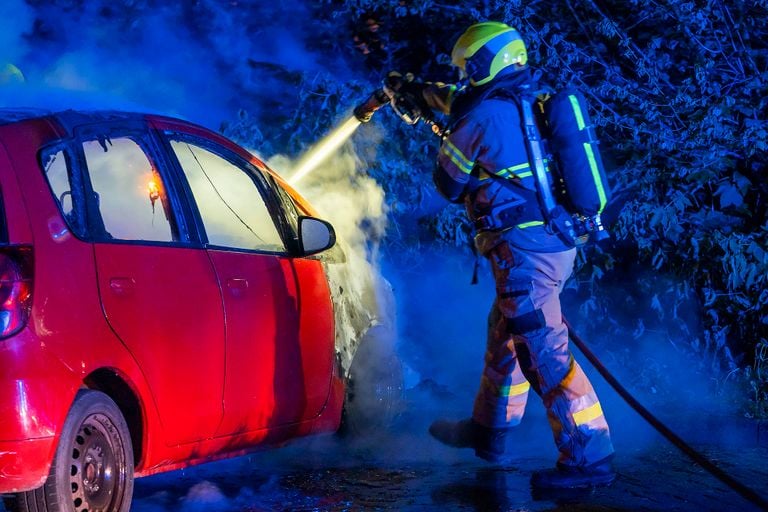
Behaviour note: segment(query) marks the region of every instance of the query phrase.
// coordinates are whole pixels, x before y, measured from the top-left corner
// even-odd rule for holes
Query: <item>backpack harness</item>
[[[574,88],[567,88],[554,94],[544,89],[539,96],[532,91],[516,91],[509,87],[492,89],[475,101],[493,98],[511,101],[518,108],[530,166],[536,183],[535,202],[523,199],[508,201],[494,206],[488,214],[475,220],[475,228],[479,231],[506,229],[515,226],[522,227],[541,223],[551,232],[559,236],[569,245],[581,245],[592,239],[598,241],[608,236],[603,227],[600,215],[608,199],[608,189],[603,164],[596,146],[598,141],[588,115],[584,96]],[[496,177],[495,182],[508,188],[506,178]],[[547,176],[547,165],[552,172],[553,185]],[[540,126],[546,131],[547,137],[542,138]],[[514,192],[519,196],[521,191],[516,188]]]

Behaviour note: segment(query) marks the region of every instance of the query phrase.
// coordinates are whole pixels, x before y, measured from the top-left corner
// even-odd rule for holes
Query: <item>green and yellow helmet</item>
[[[493,80],[501,70],[513,65],[524,66],[527,62],[527,53],[525,45],[518,31],[512,27],[500,22],[482,22],[470,26],[459,38],[455,44],[451,55],[453,64],[457,66],[469,79],[472,86],[480,86]]]

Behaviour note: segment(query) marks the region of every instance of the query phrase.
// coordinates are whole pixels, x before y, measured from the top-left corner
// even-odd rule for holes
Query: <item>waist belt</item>
[[[504,230],[515,227],[521,228],[525,228],[544,225],[544,219],[538,204],[534,201],[516,201],[504,204],[492,208],[488,214],[473,219],[475,229],[479,232]]]

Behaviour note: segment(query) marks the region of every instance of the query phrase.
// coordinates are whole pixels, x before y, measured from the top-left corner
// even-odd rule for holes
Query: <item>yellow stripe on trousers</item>
[[[603,411],[599,402],[598,402],[580,411],[573,413],[573,418],[576,426],[579,426],[588,423],[597,418],[603,415]]]
[[[500,386],[499,391],[499,395],[505,397],[513,397],[517,396],[522,395],[528,392],[530,388],[530,383],[526,381],[519,384],[514,385],[510,385]]]

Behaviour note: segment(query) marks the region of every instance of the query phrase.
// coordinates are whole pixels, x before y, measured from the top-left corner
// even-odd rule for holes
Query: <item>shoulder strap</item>
[[[494,90],[488,98],[497,98],[510,101],[518,107],[521,119],[521,126],[526,144],[526,149],[535,180],[539,205],[547,223],[551,220],[553,210],[557,207],[546,173],[544,162],[544,151],[540,132],[533,109],[533,104],[536,100],[536,92],[520,94],[508,88]]]
[[[549,221],[552,213],[556,205],[546,173],[544,162],[543,150],[540,133],[535,118],[532,105],[532,99],[528,97],[521,97],[520,102],[525,136],[529,159],[536,182],[537,190],[540,204],[546,220]]]

